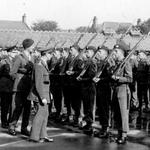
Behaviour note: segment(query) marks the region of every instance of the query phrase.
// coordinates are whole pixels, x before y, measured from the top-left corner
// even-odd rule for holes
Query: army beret
[[[79,51],[80,51],[80,47],[77,45],[73,45],[69,47],[71,48],[69,49],[74,48]]]
[[[88,46],[87,45],[86,50],[91,50],[96,51],[97,49],[93,46]]]
[[[61,52],[63,51],[63,48],[59,48],[61,47],[54,49]]]
[[[126,51],[130,50],[130,46],[126,44],[123,40],[117,40],[115,46],[114,44],[114,49],[118,48],[119,49]]]
[[[30,45],[31,47],[34,42],[32,39],[25,39],[22,43],[24,49],[26,49],[30,47]]]
[[[100,46],[96,49],[100,50],[102,49],[105,50],[108,54],[110,50],[109,49],[109,48],[103,45],[104,46]]]
[[[36,51],[40,52],[42,56],[46,54],[46,53],[50,53],[52,51],[49,47],[48,49],[39,49]]]
[[[16,45],[13,46],[8,47],[7,46],[4,50],[8,52],[10,52],[16,48]]]

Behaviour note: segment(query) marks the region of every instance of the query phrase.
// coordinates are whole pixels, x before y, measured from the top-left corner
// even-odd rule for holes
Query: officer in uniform
[[[97,61],[98,72],[101,71],[102,71],[100,77],[95,76],[93,80],[97,83],[96,90],[97,90],[96,95],[96,101],[98,112],[99,120],[102,127],[102,129],[96,136],[100,137],[101,138],[106,138],[108,137],[109,121],[110,106],[111,94],[110,77],[110,76],[107,69],[108,67],[108,65],[104,65],[106,66],[101,70],[103,66],[105,63],[107,64],[108,62],[105,62],[106,57],[107,58],[109,50],[108,49],[108,48],[103,46],[103,47],[100,48],[95,57],[96,57]]]
[[[132,81],[132,68],[129,62],[126,62],[125,66],[121,72],[122,73],[116,74],[112,74],[113,86],[113,92],[112,105],[114,113],[114,118],[116,122],[118,133],[118,138],[117,136],[116,141],[118,144],[122,144],[126,143],[127,138],[127,134],[129,130],[129,108],[130,94],[129,83],[133,82]],[[120,41],[119,43],[114,46],[115,50],[115,58],[116,66],[117,68],[114,70],[117,70],[118,66],[119,66],[124,59],[126,50],[129,50],[129,48],[124,41]],[[112,71],[113,73],[115,72],[113,71]]]
[[[94,107],[96,96],[96,86],[93,80],[94,76],[95,77],[97,70],[97,68],[96,61],[95,61],[92,59],[91,59],[94,54],[94,52],[96,49],[96,48],[92,46],[88,46],[87,49],[85,53],[86,59],[85,65],[87,69],[86,69],[85,73],[81,76],[80,75],[76,78],[81,82],[81,98],[83,102],[83,115],[84,113],[82,129],[85,131],[83,132],[91,133],[92,131],[92,125],[94,118]]]
[[[27,97],[29,93],[31,85],[31,75],[33,67],[33,63],[29,60],[31,60],[31,56],[30,53],[31,53],[33,49],[33,45],[34,41],[31,39],[25,39],[22,44],[24,49],[24,51],[15,57],[14,63],[11,70],[10,74],[14,79],[13,91],[14,93],[13,98],[14,110],[13,110],[11,119],[9,125],[9,130],[8,130],[11,135],[16,135],[15,126],[16,128],[17,123],[22,112],[23,111],[22,121],[21,128],[21,133],[25,135],[29,135],[29,130],[28,132],[27,128],[29,121],[30,109],[31,105],[30,101],[27,101]]]

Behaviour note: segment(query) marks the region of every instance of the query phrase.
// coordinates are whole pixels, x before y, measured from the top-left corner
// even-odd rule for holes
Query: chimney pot
[[[22,17],[22,22],[25,23],[26,23],[26,15],[25,13]]]

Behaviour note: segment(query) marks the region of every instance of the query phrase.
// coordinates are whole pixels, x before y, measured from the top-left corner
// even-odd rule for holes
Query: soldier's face
[[[77,51],[73,46],[70,51],[70,54],[73,56],[77,55],[79,53]]]
[[[94,51],[92,50],[87,50],[86,52],[86,56],[87,58],[91,58],[94,54]]]
[[[118,61],[122,61],[124,58],[124,54],[122,50],[120,49],[115,49],[115,52],[116,58]]]
[[[28,50],[31,54],[32,53],[34,48],[34,45],[33,45],[29,47]]]
[[[101,49],[101,50],[98,51],[96,55],[97,56],[99,60],[104,60],[107,56],[108,55],[106,50]]]
[[[54,57],[58,59],[62,56],[61,55],[59,51],[57,49],[53,54]]]
[[[49,61],[52,57],[52,55],[50,53],[47,53],[46,55]]]
[[[142,52],[141,52],[138,54],[138,58],[142,60],[147,58],[146,54]]]
[[[62,57],[67,58],[69,54],[68,53],[66,50],[63,50],[62,53]]]

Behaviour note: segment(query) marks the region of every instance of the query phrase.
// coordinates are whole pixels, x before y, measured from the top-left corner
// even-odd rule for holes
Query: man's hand
[[[79,81],[82,81],[82,77],[80,76],[79,75],[76,79]]]
[[[67,76],[68,75],[70,75],[74,74],[74,71],[66,71]]]
[[[100,81],[100,78],[96,77],[95,78],[94,76],[93,81],[96,83]]]
[[[43,100],[42,98],[42,102],[45,106],[47,104],[47,100],[44,98]]]
[[[116,81],[120,79],[120,77],[115,75],[112,75],[112,79]]]

